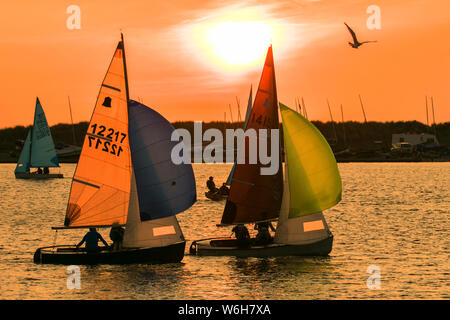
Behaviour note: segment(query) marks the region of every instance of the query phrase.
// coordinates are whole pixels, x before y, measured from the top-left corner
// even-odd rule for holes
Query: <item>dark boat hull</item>
[[[63,174],[44,174],[30,173],[26,173],[16,172],[15,175],[16,179],[44,179],[59,178],[63,178]]]
[[[194,241],[191,245],[190,250],[190,254],[201,256],[226,256],[249,257],[265,257],[288,256],[326,256],[332,251],[333,236],[331,236],[322,240],[306,244],[297,244],[299,245],[274,243],[263,246],[251,246],[247,248],[240,248],[232,244],[235,239],[216,239],[205,241]]]
[[[162,247],[124,249],[119,251],[104,250],[97,253],[88,253],[82,249],[77,249],[73,246],[60,246],[46,247],[37,249],[34,255],[34,262],[44,264],[86,265],[89,264],[151,264],[174,263],[180,262],[184,256],[185,247],[186,241],[181,242]]]
[[[219,193],[217,193],[205,192],[205,196],[210,199],[214,201],[219,201],[224,200],[229,196],[227,195],[223,195]]]

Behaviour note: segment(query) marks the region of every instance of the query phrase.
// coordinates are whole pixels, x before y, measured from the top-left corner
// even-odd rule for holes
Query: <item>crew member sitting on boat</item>
[[[79,243],[75,246],[78,248],[84,243],[86,243],[85,248],[87,252],[99,252],[100,250],[98,243],[99,240],[103,242],[105,246],[105,247],[109,248],[108,244],[103,238],[96,230],[97,229],[93,227],[92,226],[83,238],[80,243]]]
[[[41,167],[38,167],[37,174],[42,174],[43,172]]]
[[[226,185],[226,183],[223,183],[223,184],[219,190],[220,194],[226,196],[224,195],[229,195],[229,189]]]
[[[215,193],[219,191],[220,190],[216,187],[212,176],[210,176],[209,179],[206,184],[208,189],[209,189],[209,192]]]
[[[237,224],[232,230],[232,231],[235,235],[237,240],[237,246],[240,247],[249,247],[251,243],[251,240],[247,227],[246,227],[242,224]]]
[[[44,174],[49,174],[49,168],[48,167],[44,167]]]
[[[113,242],[113,250],[117,251],[121,249],[122,248],[122,244],[124,233],[124,229],[119,225],[120,224],[116,222],[114,223],[113,224],[110,233],[110,238]]]
[[[258,231],[258,232],[254,240],[254,244],[257,245],[265,245],[270,244],[273,240],[273,238],[270,233],[269,228],[273,231],[275,231],[275,229],[273,226],[270,222],[262,222],[255,224],[255,225],[254,229]]]

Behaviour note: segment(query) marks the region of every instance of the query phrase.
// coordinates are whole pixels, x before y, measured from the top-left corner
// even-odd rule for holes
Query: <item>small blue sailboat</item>
[[[29,131],[26,139],[15,170],[15,176],[19,179],[38,179],[59,178],[63,178],[63,174],[59,173],[49,173],[49,167],[59,167],[59,163],[51,133],[41,104],[38,97],[36,99],[36,105],[35,109],[34,122],[32,127]],[[29,171],[32,168],[38,168],[38,170],[34,172]]]

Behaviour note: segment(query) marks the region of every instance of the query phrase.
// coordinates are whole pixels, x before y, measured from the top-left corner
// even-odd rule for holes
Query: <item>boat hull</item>
[[[162,247],[142,248],[135,248],[125,249],[118,251],[104,250],[97,253],[88,253],[82,249],[77,249],[73,246],[60,246],[46,247],[37,249],[34,255],[34,262],[44,264],[86,265],[93,264],[152,264],[175,263],[180,262],[184,256],[185,247],[186,241],[181,242]]]
[[[59,178],[63,178],[63,174],[46,174],[28,173],[16,172],[15,175],[16,179],[44,179]]]
[[[327,238],[314,242],[306,244],[286,244],[274,243],[263,246],[251,246],[247,248],[240,248],[232,244],[234,244],[235,239],[216,239],[200,241],[195,241],[191,244],[189,252],[194,255],[203,256],[225,256],[248,257],[265,257],[288,256],[327,256],[332,250],[333,237],[332,235]]]
[[[213,200],[214,201],[219,201],[224,200],[229,196],[227,195],[223,195],[219,193],[217,193],[205,192],[205,196],[209,199]]]

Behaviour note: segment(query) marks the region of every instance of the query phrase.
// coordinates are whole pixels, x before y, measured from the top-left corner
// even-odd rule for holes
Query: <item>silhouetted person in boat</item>
[[[209,189],[209,192],[214,193],[218,192],[219,190],[215,185],[214,180],[213,182],[213,177],[211,176],[210,175],[209,179],[206,184],[207,184],[207,188]]]
[[[219,190],[220,194],[223,195],[229,195],[229,189],[226,185],[226,183],[223,183],[223,184]]]
[[[358,49],[358,47],[365,43],[378,42],[376,41],[367,41],[359,42],[354,31],[344,22],[344,23],[347,27],[352,37],[354,42],[349,42],[349,45],[353,48]]]
[[[44,174],[49,174],[49,168],[48,167],[44,167]]]
[[[238,247],[243,247],[241,248],[249,247],[251,243],[250,235],[249,234],[248,229],[242,224],[238,224],[240,225],[236,225],[232,230],[232,231],[235,235],[237,240],[237,243]]]
[[[113,244],[112,246],[115,251],[119,250],[122,248],[122,244],[124,233],[125,230],[124,230],[117,222],[113,224],[110,233],[110,238],[113,242]]]
[[[260,222],[262,223],[255,224],[255,225],[254,229],[259,231],[258,232],[255,238],[254,244],[257,245],[265,245],[270,244],[273,240],[273,239],[270,233],[269,228],[273,231],[275,231],[275,229],[271,223],[269,222]]]
[[[100,251],[100,249],[98,246],[98,242],[99,240],[103,242],[106,247],[109,248],[108,244],[103,238],[96,230],[97,229],[93,227],[92,226],[83,238],[82,241],[78,244],[75,246],[78,248],[84,243],[86,243],[85,246],[86,251],[89,252],[95,253]]]
[[[38,174],[42,174],[43,173],[42,168],[39,167],[37,171]]]

